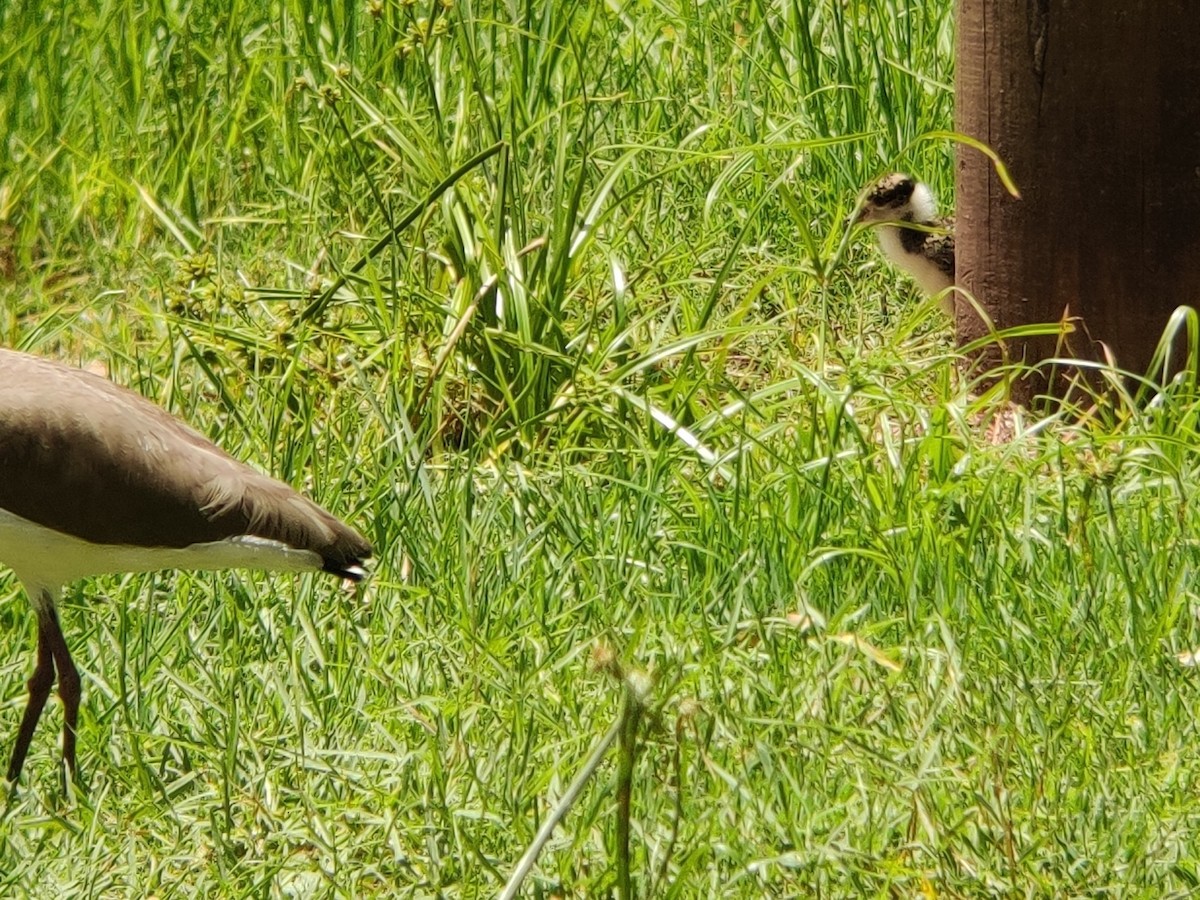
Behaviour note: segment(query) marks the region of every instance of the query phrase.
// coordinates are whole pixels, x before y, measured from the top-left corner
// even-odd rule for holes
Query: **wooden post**
[[[1103,358],[1097,341],[1109,346],[1123,369],[1144,373],[1172,310],[1183,304],[1200,306],[1200,7],[1192,0],[959,0],[957,9],[956,112],[958,130],[991,146],[1008,166],[1022,198],[1008,196],[985,155],[963,145],[958,149],[956,246],[958,283],[978,298],[1000,328],[1080,316],[1085,330],[1071,337],[1070,350],[1082,358]],[[1062,352],[1051,337],[1012,347],[1015,358],[1033,362]],[[986,331],[975,313],[960,303],[957,323],[961,341]]]

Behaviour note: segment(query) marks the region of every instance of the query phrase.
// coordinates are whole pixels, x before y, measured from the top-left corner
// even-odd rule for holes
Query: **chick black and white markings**
[[[905,174],[894,173],[880,180],[867,195],[854,222],[875,227],[881,248],[889,261],[912,276],[924,292],[930,296],[941,295],[941,307],[948,313],[954,313],[953,292],[947,290],[955,281],[955,253],[952,217],[938,218],[935,199],[926,185]]]
[[[76,778],[76,726],[81,682],[59,624],[55,603],[63,585],[93,575],[174,568],[199,569],[245,568],[278,571],[321,571],[356,581],[366,576],[363,564],[373,550],[362,535],[284,484],[241,463],[149,401],[96,375],[15,351],[0,349],[0,559],[23,583],[38,620],[37,660],[28,685],[28,699],[7,771],[7,780],[16,785],[35,729],[57,674],[64,709],[63,754],[67,774]]]

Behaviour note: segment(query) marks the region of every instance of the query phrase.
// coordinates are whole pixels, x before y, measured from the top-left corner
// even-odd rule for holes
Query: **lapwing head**
[[[928,187],[905,173],[892,173],[879,180],[866,195],[850,224],[865,225],[879,223],[908,221],[922,223],[932,222],[936,215],[936,205]]]

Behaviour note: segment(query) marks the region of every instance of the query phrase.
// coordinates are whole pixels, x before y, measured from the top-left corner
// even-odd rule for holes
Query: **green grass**
[[[1179,659],[1200,645],[1196,590],[1199,392],[1188,378],[1142,407],[1113,397],[1045,418],[1028,415],[1011,442],[987,437],[995,403],[957,370],[945,321],[841,224],[861,186],[894,167],[918,172],[948,197],[953,147],[921,136],[952,126],[952,4],[797,0],[782,4],[393,2],[310,8],[296,0],[46,6],[13,0],[0,8],[0,93],[0,342],[95,365],[183,416],[237,455],[305,489],[368,533],[380,552],[373,579],[355,595],[319,579],[170,573],[73,585],[62,602],[64,627],[85,681],[79,746],[86,790],[65,798],[57,786],[59,708],[48,707],[19,787],[0,814],[0,895],[44,897],[495,896],[614,722],[619,733],[523,881],[521,896],[1188,896],[1198,885],[1195,671]],[[0,580],[0,735],[14,735],[32,662],[33,617],[15,579]]]

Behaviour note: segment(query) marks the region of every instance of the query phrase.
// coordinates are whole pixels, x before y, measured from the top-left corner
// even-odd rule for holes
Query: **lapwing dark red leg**
[[[81,685],[79,673],[74,663],[59,624],[57,615],[51,607],[48,619],[48,634],[50,641],[50,649],[56,666],[60,697],[64,708],[63,747],[63,757],[66,768],[66,774],[72,781],[77,780],[76,747],[76,727],[81,694]]]
[[[34,671],[27,683],[29,694],[27,704],[17,736],[7,775],[8,782],[15,784],[20,775],[34,732],[54,682],[54,657],[50,632],[45,617],[39,614],[37,661]],[[51,607],[51,618],[53,622],[53,631],[62,639],[56,616]]]

